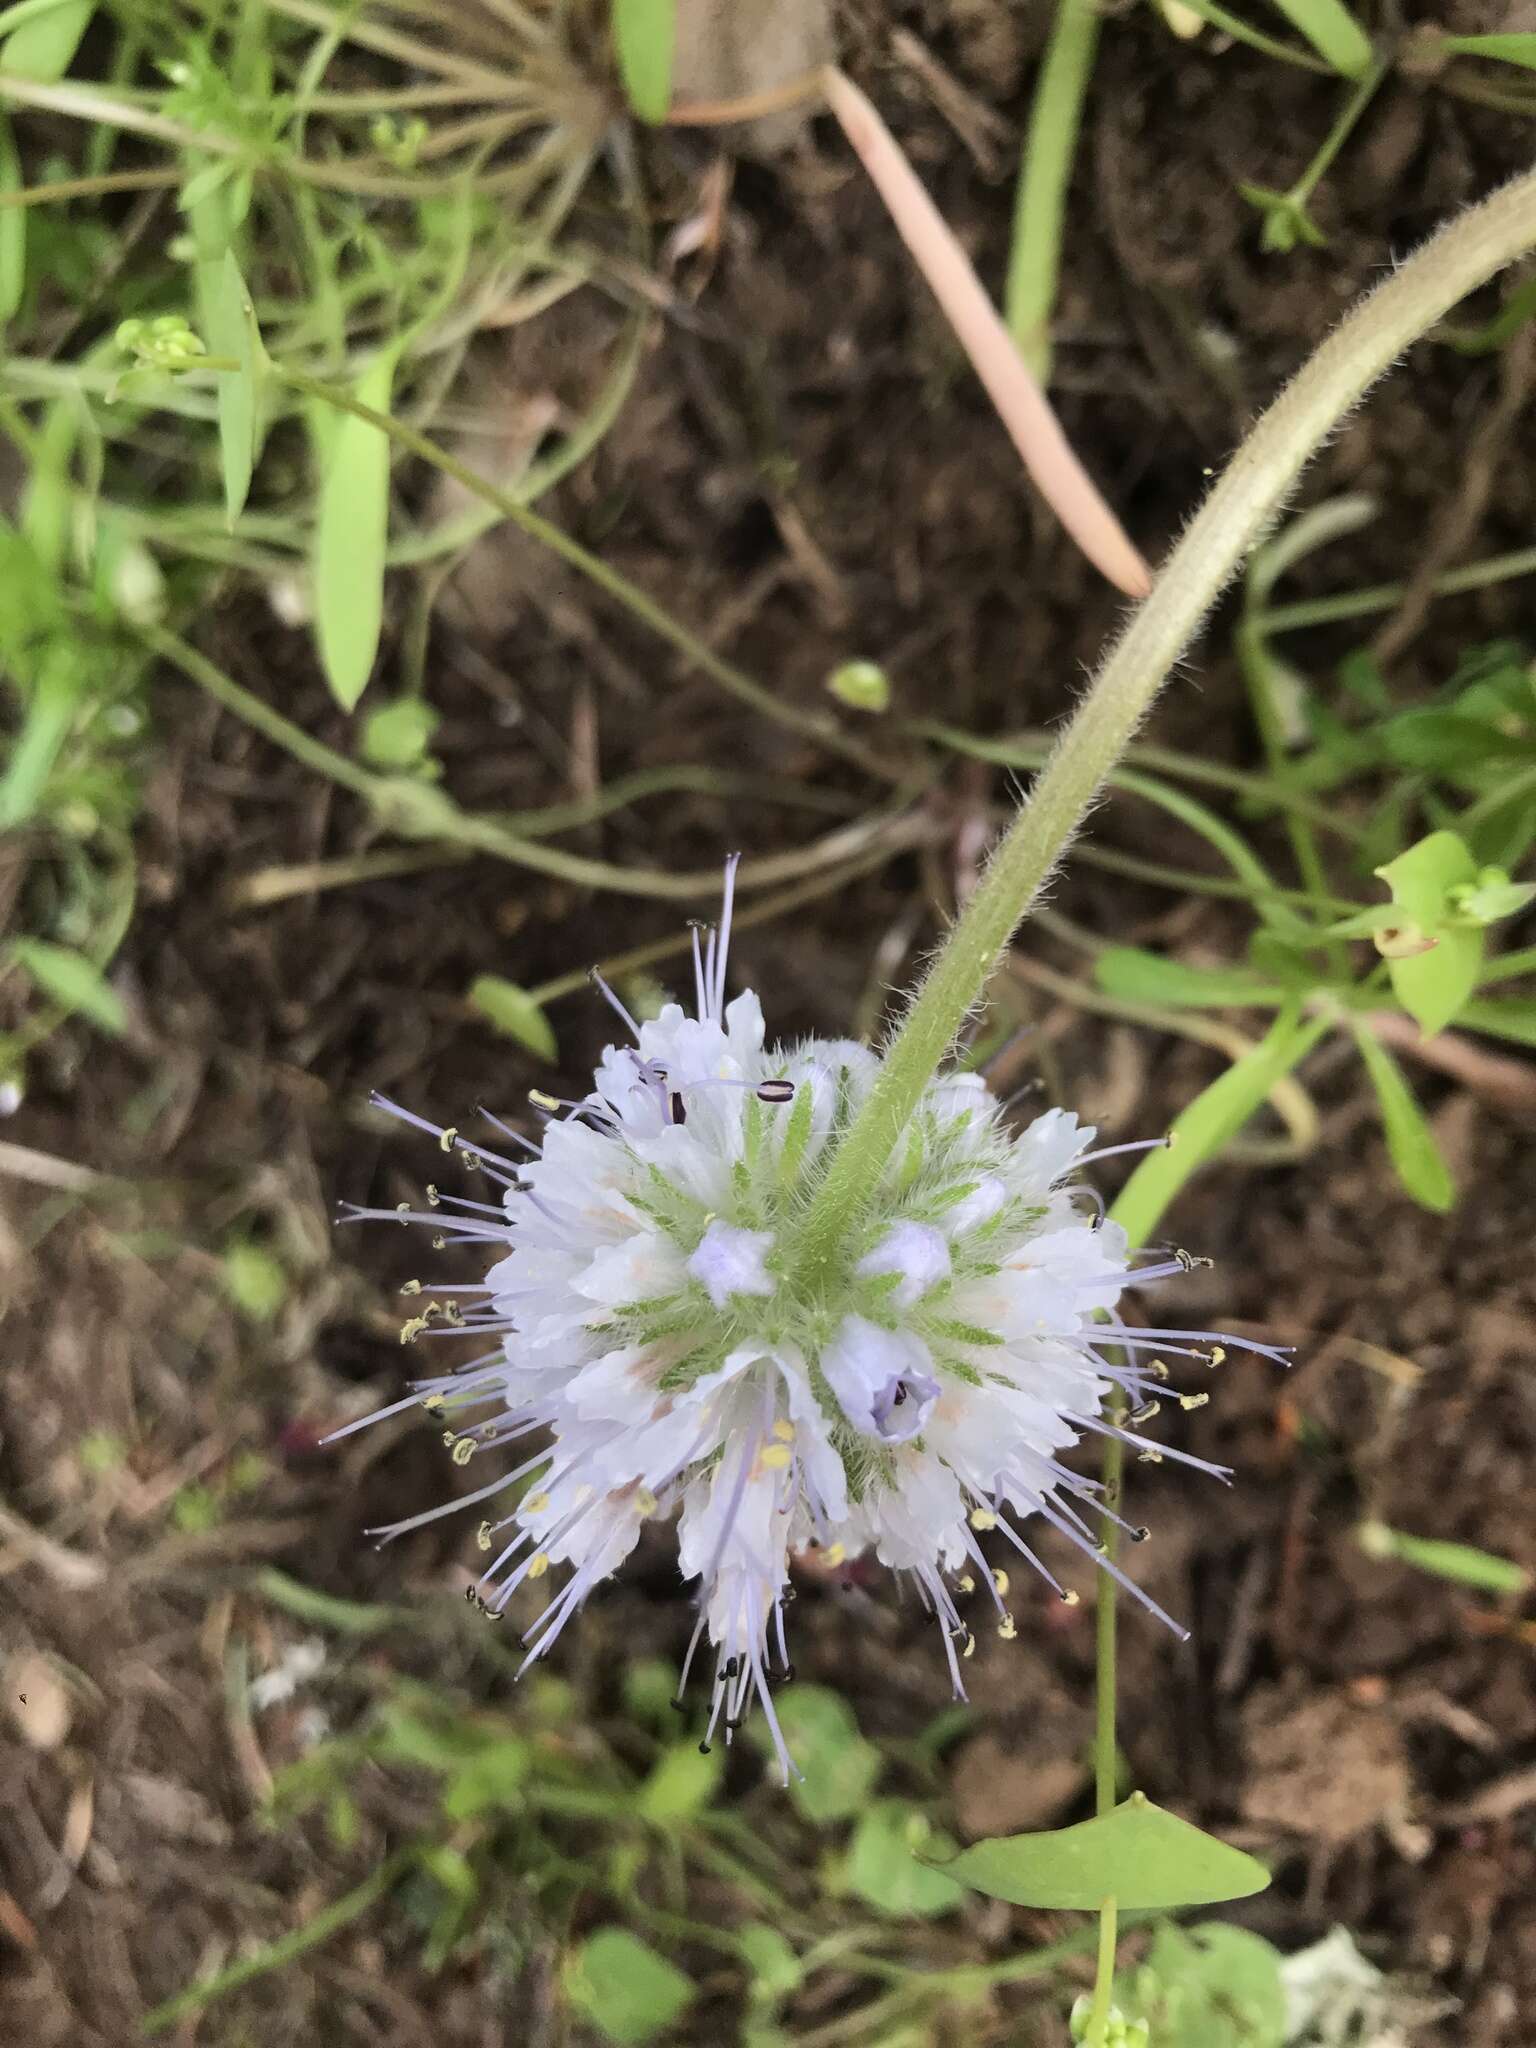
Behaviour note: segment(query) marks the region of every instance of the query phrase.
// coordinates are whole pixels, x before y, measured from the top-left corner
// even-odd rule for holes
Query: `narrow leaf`
[[[1482,57],[1536,71],[1536,33],[1526,32],[1447,35],[1441,38],[1439,47],[1448,54]]]
[[[232,529],[246,502],[255,461],[258,421],[260,375],[265,362],[249,294],[232,250],[226,247],[220,260],[218,274],[206,296],[210,352],[217,356],[233,358],[239,363],[239,370],[219,374],[216,387],[222,474],[227,522]]]
[[[1344,77],[1359,79],[1370,65],[1372,53],[1369,39],[1340,0],[1271,0],[1273,4],[1326,61]]]
[[[1139,1792],[1109,1813],[1057,1831],[980,1841],[943,1866],[945,1874],[991,1896],[1034,1908],[1095,1911],[1111,1896],[1123,1910],[1176,1908],[1248,1897],[1269,1885],[1270,1874],[1261,1863],[1151,1803]]]
[[[1455,1201],[1456,1185],[1425,1119],[1394,1058],[1362,1023],[1353,1023],[1354,1034],[1378,1100],[1390,1157],[1405,1188],[1419,1204],[1439,1214],[1448,1211]]]
[[[612,15],[615,44],[621,77],[630,106],[639,119],[655,125],[665,121],[669,110],[676,31],[676,0],[613,0]]]
[[[60,80],[72,61],[95,9],[95,0],[54,0],[54,4],[41,6],[17,24],[0,44],[0,74],[46,82]]]
[[[92,963],[74,949],[31,938],[17,938],[9,945],[10,958],[28,974],[39,990],[69,1014],[79,1013],[108,1033],[119,1035],[126,1030],[128,1020],[124,1004]]]
[[[0,109],[0,326],[12,319],[19,309],[25,292],[26,272],[26,226],[28,209],[20,205],[3,205],[6,195],[19,193],[24,185],[10,120]]]
[[[1536,999],[1513,997],[1477,998],[1463,1005],[1458,1021],[1466,1027],[1536,1049]]]
[[[1394,1559],[1444,1579],[1496,1595],[1520,1597],[1532,1584],[1532,1573],[1512,1561],[1472,1546],[1448,1540],[1416,1537],[1374,1520],[1358,1526],[1356,1537],[1365,1553],[1379,1560]]]
[[[476,978],[469,991],[469,1000],[495,1027],[544,1060],[554,1062],[558,1054],[556,1037],[544,1011],[523,988],[501,977],[486,975]]]
[[[1239,969],[1208,969],[1196,967],[1134,947],[1110,947],[1095,960],[1095,979],[1106,992],[1126,1001],[1174,1007],[1221,1007],[1280,1003],[1286,991],[1264,983]]]
[[[1479,719],[1432,711],[1418,711],[1399,716],[1384,727],[1382,737],[1388,756],[1401,765],[1431,771],[1442,776],[1461,769],[1498,761],[1536,761],[1536,750],[1530,741],[1507,733]]]
[[[334,421],[322,462],[314,551],[314,591],[317,635],[324,669],[334,697],[348,712],[355,707],[367,686],[378,652],[383,620],[383,590],[389,507],[390,443],[382,429],[347,412]],[[357,383],[356,398],[381,414],[389,410],[395,364],[394,352],[386,349],[376,356]]]
[[[1144,1241],[1172,1199],[1197,1168],[1222,1150],[1257,1110],[1276,1081],[1292,1070],[1328,1028],[1325,1019],[1301,1020],[1299,1005],[1293,1001],[1278,1014],[1267,1035],[1188,1105],[1172,1126],[1170,1146],[1143,1158],[1110,1211],[1114,1220],[1125,1228],[1133,1244]]]

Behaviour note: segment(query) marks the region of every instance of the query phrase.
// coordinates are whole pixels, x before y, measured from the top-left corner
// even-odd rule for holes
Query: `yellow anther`
[[[780,1443],[768,1446],[760,1454],[758,1462],[761,1467],[772,1470],[784,1469],[791,1463],[792,1453],[788,1445]]]
[[[999,1595],[1006,1596],[1010,1588],[1010,1581],[1008,1573],[1000,1568],[994,1570],[992,1575],[995,1588]]]
[[[1162,1452],[1148,1445],[1139,1455],[1138,1462],[1153,1464],[1159,1464],[1164,1461]]]
[[[1207,1365],[1213,1368],[1219,1366],[1224,1362],[1227,1355],[1224,1347],[1218,1345],[1213,1347],[1207,1358]]]
[[[440,1251],[446,1248],[446,1237],[441,1234],[437,1234],[431,1239],[432,1249]]]
[[[442,1413],[446,1404],[444,1395],[434,1393],[423,1397],[422,1404],[425,1411],[431,1415],[437,1415]]]
[[[976,1637],[968,1631],[962,1653],[964,1660],[973,1657],[976,1646]]]
[[[1152,1361],[1148,1369],[1152,1376],[1161,1381],[1166,1381],[1169,1377],[1169,1368],[1166,1362],[1159,1359]]]
[[[638,1513],[645,1519],[656,1513],[658,1506],[657,1497],[649,1488],[641,1486],[635,1496],[635,1503]]]
[[[402,1346],[412,1344],[416,1339],[428,1326],[431,1319],[426,1313],[408,1319],[402,1326],[399,1340]]]
[[[441,1203],[441,1197],[439,1189],[433,1184],[428,1183],[425,1191],[428,1207],[436,1209]]]
[[[410,1205],[408,1201],[403,1201],[395,1205],[395,1213],[404,1224],[409,1221]]]
[[[1210,1397],[1208,1393],[1199,1393],[1179,1396],[1179,1407],[1186,1411],[1196,1410],[1208,1404]]]
[[[1077,1607],[1080,1603],[1080,1596],[1076,1590],[1067,1590],[1061,1596],[1062,1604],[1069,1607]]]
[[[987,1508],[978,1507],[972,1511],[969,1517],[970,1526],[975,1530],[985,1532],[995,1527],[997,1523],[997,1516]]]
[[[547,1511],[550,1505],[550,1496],[546,1491],[529,1495],[522,1504],[521,1512],[525,1514],[539,1514]]]
[[[781,1441],[787,1443],[793,1442],[795,1435],[795,1426],[787,1420],[781,1418],[772,1425],[772,1435]]]
[[[491,1525],[489,1521],[482,1521],[478,1528],[476,1538],[477,1546],[482,1552],[491,1549]]]
[[[561,1105],[558,1099],[541,1090],[535,1089],[529,1092],[529,1100],[532,1105],[550,1112],[556,1112],[560,1109]]]
[[[964,1574],[958,1582],[961,1592],[968,1594],[975,1590],[975,1579],[969,1574]]]
[[[1009,1641],[1014,1640],[1017,1635],[1017,1628],[1014,1619],[1011,1615],[1005,1615],[998,1627],[998,1634],[1002,1640]]]
[[[528,1566],[527,1577],[531,1580],[540,1578],[548,1571],[550,1559],[546,1553],[540,1552],[534,1555]]]
[[[419,1295],[422,1289],[422,1284],[419,1279],[412,1279],[402,1284],[399,1291],[403,1294],[408,1296]]]
[[[451,1453],[453,1462],[460,1467],[466,1465],[474,1455],[477,1447],[474,1441],[469,1436],[460,1436],[454,1444]]]
[[[822,1560],[828,1567],[838,1567],[846,1560],[846,1548],[841,1542],[830,1545],[822,1554]]]

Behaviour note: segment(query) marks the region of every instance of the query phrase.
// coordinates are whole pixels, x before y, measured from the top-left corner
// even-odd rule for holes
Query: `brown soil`
[[[545,1074],[465,1014],[461,991],[485,970],[532,984],[675,926],[677,907],[594,897],[485,861],[230,912],[230,884],[272,865],[350,853],[368,843],[359,810],[170,677],[158,691],[161,751],[141,836],[146,893],[125,961],[137,1035],[120,1048],[71,1032],[53,1047],[6,1139],[139,1183],[77,1203],[10,1180],[1,1242],[7,1367],[0,1391],[0,1627],[5,1647],[61,1659],[67,1733],[0,1717],[0,2035],[33,2048],[122,2048],[143,2012],[251,1935],[272,1938],[364,1874],[317,1829],[265,1833],[253,1820],[265,1776],[298,1749],[291,1719],[246,1727],[227,1710],[227,1661],[242,1642],[261,1663],[302,1633],[242,1591],[260,1563],[362,1601],[454,1579],[468,1531],[448,1522],[380,1558],[357,1535],[383,1504],[428,1505],[444,1485],[440,1449],[421,1431],[313,1454],[318,1427],[401,1380],[392,1292],[409,1263],[388,1232],[329,1234],[336,1198],[400,1200],[432,1167],[419,1148],[362,1113],[374,1085],[452,1116],[514,1103]],[[1363,1557],[1351,1534],[1362,1514],[1535,1564],[1529,1231],[1536,1171],[1520,1106],[1414,1071],[1468,1195],[1447,1223],[1413,1209],[1394,1183],[1355,1071],[1322,1058],[1307,1074],[1322,1116],[1318,1146],[1297,1164],[1207,1172],[1175,1212],[1179,1238],[1217,1261],[1180,1288],[1178,1314],[1260,1328],[1300,1347],[1293,1373],[1232,1364],[1187,1441],[1238,1468],[1230,1493],[1165,1468],[1135,1481],[1146,1584],[1194,1628],[1185,1648],[1133,1613],[1124,1626],[1125,1749],[1150,1794],[1280,1859],[1278,1883],[1242,1917],[1287,1947],[1346,1923],[1370,1955],[1458,2002],[1421,2040],[1517,2048],[1536,2009],[1536,1643],[1515,1614],[1465,1590]],[[1115,621],[1118,606],[1030,501],[1012,453],[837,138],[819,127],[770,159],[737,163],[722,252],[664,325],[630,409],[553,513],[779,693],[812,706],[837,661],[868,652],[891,669],[902,710],[992,734],[1056,718]],[[1360,289],[1436,220],[1529,159],[1529,126],[1409,82],[1389,85],[1317,197],[1329,247],[1266,258],[1234,180],[1289,183],[1332,118],[1334,87],[1241,51],[1175,44],[1146,10],[1106,32],[1071,214],[1057,387],[1067,427],[1149,553],[1166,543],[1247,419]],[[450,788],[472,808],[526,807],[656,763],[740,764],[869,802],[859,771],[743,711],[576,582],[499,535],[442,611],[431,682]],[[1526,543],[1536,513],[1523,349],[1474,361],[1427,343],[1327,451],[1307,495],[1370,490],[1383,516],[1299,575],[1296,590],[1352,588]],[[991,278],[1000,275],[1033,39],[986,5],[850,7],[843,48]],[[511,1989],[474,1954],[427,1979],[412,1929],[376,1913],[287,1973],[262,1980],[176,2037],[190,2042],[516,2044],[560,2040],[544,1950]],[[782,1031],[844,1030],[872,983],[899,981],[927,944],[1001,778],[955,767],[935,800],[933,841],[837,898],[741,936],[735,959]],[[1039,1603],[1016,1643],[983,1643],[953,1791],[961,1830],[1045,1824],[1082,1812],[1092,1622]],[[845,1688],[871,1735],[912,1736],[945,1702],[938,1647],[885,1590],[806,1588],[796,1610],[799,1675]],[[1156,1132],[1214,1069],[1200,1048],[1047,1005],[1038,1044],[1050,1088],[1120,1137]],[[773,804],[672,798],[624,813],[571,842],[607,859],[681,870],[800,842],[828,821]],[[560,1666],[607,1717],[618,1652],[676,1656],[689,1612],[662,1550],[602,1596]],[[204,621],[203,644],[309,730],[346,745],[302,638],[243,602]],[[1078,865],[1055,906],[1093,931],[1220,953],[1239,924]],[[1254,742],[1220,629],[1158,714],[1153,737],[1246,762]],[[604,319],[576,303],[484,366],[519,402],[577,404]],[[1438,608],[1389,649],[1396,688],[1438,681],[1459,646],[1519,629],[1526,597],[1514,586]],[[299,1278],[277,1324],[254,1330],[224,1306],[216,1250],[237,1222],[265,1233]],[[898,16],[1003,137],[978,163],[886,40]],[[218,1484],[249,1449],[272,1467],[209,1531],[173,1531],[166,1506],[180,1484]],[[688,212],[713,146],[688,136],[650,148],[662,207]],[[982,1958],[1050,1932],[1037,1917],[975,1912],[951,1939]],[[401,1666],[504,1697],[453,1630]],[[564,1075],[578,1080],[604,1028],[595,1001],[557,1005]],[[1153,821],[1118,801],[1095,824],[1102,841],[1170,859]],[[1020,1990],[951,2038],[1027,2041]],[[92,1430],[129,1444],[127,1470],[93,1479],[76,1453]],[[12,1664],[9,1688],[51,1708],[48,1668]],[[689,2039],[737,2038],[718,1998]],[[1320,634],[1304,653],[1317,673],[1352,640]]]

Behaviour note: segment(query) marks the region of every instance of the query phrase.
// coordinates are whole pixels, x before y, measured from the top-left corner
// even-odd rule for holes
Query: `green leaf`
[[[1388,756],[1398,764],[1442,775],[1496,761],[1532,762],[1536,754],[1530,742],[1500,731],[1497,727],[1477,719],[1432,711],[1415,711],[1400,716],[1383,727],[1382,738]]]
[[[632,110],[642,120],[654,125],[665,121],[669,110],[676,30],[676,0],[613,0],[612,16],[615,45],[623,86]]]
[[[13,319],[23,302],[26,280],[26,229],[28,208],[0,203],[0,326]],[[10,118],[0,109],[0,202],[9,194],[20,193],[24,183]]]
[[[383,620],[383,590],[389,509],[390,441],[382,429],[345,411],[334,421],[321,462],[313,567],[317,635],[322,662],[334,698],[348,712],[356,706],[369,681],[378,652]],[[395,366],[395,351],[387,348],[376,355],[355,386],[357,400],[379,413],[389,411]]]
[[[469,1819],[481,1813],[501,1809],[519,1810],[522,1804],[522,1788],[529,1771],[529,1750],[524,1743],[511,1739],[496,1739],[485,1744],[470,1760],[452,1771],[442,1796],[442,1811],[449,1820]]]
[[[1280,1003],[1284,997],[1284,989],[1263,983],[1242,969],[1208,969],[1191,966],[1137,947],[1117,946],[1105,949],[1094,962],[1095,979],[1106,992],[1122,1000],[1166,1007],[1221,1007]]]
[[[894,1918],[931,1917],[956,1909],[964,1900],[964,1889],[942,1870],[917,1859],[920,1853],[940,1858],[953,1852],[955,1845],[944,1836],[935,1836],[921,1810],[901,1800],[881,1800],[870,1805],[860,1817],[843,1866],[844,1887],[877,1910]]]
[[[120,1035],[127,1029],[127,1012],[119,996],[110,988],[98,968],[77,950],[32,938],[17,938],[9,944],[9,957],[28,974],[38,988],[67,1014],[79,1013],[111,1035]]]
[[[439,714],[420,697],[406,697],[373,710],[364,721],[359,742],[360,754],[371,765],[388,771],[402,771],[416,767],[422,760],[440,722]]]
[[[1292,1070],[1329,1027],[1323,1018],[1302,1022],[1299,1003],[1293,1000],[1278,1013],[1267,1035],[1188,1105],[1172,1125],[1170,1146],[1147,1155],[1136,1168],[1112,1208],[1112,1219],[1124,1226],[1133,1244],[1144,1242],[1175,1195],[1196,1169],[1231,1141],[1260,1106],[1276,1081]]]
[[[237,1240],[226,1247],[222,1259],[224,1285],[231,1299],[243,1315],[255,1322],[269,1322],[281,1308],[289,1293],[287,1275],[280,1261],[262,1247],[250,1242]]]
[[[1462,1006],[1458,1021],[1467,1027],[1520,1044],[1536,1048],[1536,999],[1515,997],[1476,998]]]
[[[473,982],[468,993],[469,1002],[499,1030],[544,1060],[553,1063],[559,1054],[553,1030],[543,1010],[523,988],[501,977],[485,974]]]
[[[846,1818],[861,1809],[883,1765],[879,1752],[859,1735],[853,1712],[840,1694],[823,1687],[799,1684],[788,1687],[775,1703],[784,1738],[800,1775],[790,1777],[789,1795],[804,1817],[818,1823]],[[749,1724],[760,1747],[770,1748],[770,1739],[759,1722]]]
[[[225,247],[216,278],[205,294],[209,349],[212,355],[235,358],[240,369],[217,375],[216,396],[226,520],[231,530],[245,505],[256,457],[260,384],[266,361],[250,297],[232,249]]]
[[[1259,1936],[1239,1927],[1212,1923],[1182,1929],[1172,1924],[1159,1925],[1146,1960],[1139,1968],[1116,1980],[1114,2000],[1128,2017],[1143,2019],[1151,2028],[1153,2042],[1181,2048],[1282,2048],[1287,2028],[1287,2005],[1279,1951]]]
[[[708,1806],[721,1780],[724,1753],[717,1747],[703,1752],[696,1743],[676,1744],[662,1755],[637,1794],[637,1808],[642,1817],[663,1826],[691,1818]]]
[[[799,1959],[791,1945],[777,1929],[769,1925],[758,1923],[741,1927],[737,1938],[744,1958],[752,1974],[751,1994],[758,2003],[775,2003],[793,1994],[800,1984],[803,1974]]]
[[[1457,1188],[1432,1133],[1395,1060],[1362,1022],[1352,1021],[1353,1031],[1378,1100],[1390,1157],[1404,1187],[1419,1204],[1437,1213],[1446,1213],[1454,1203]]]
[[[1339,0],[1271,0],[1273,4],[1326,61],[1345,77],[1358,80],[1371,64],[1372,50],[1368,37]]]
[[[1483,871],[1476,883],[1453,888],[1451,897],[1456,917],[1471,925],[1483,927],[1515,915],[1536,899],[1536,883],[1514,883],[1502,869],[1490,867]]]
[[[1239,180],[1238,191],[1243,199],[1262,213],[1264,218],[1260,238],[1260,246],[1269,253],[1288,253],[1299,245],[1326,247],[1327,238],[1308,213],[1304,201],[1291,192],[1284,192]]]
[[[1394,903],[1404,914],[1404,920],[1435,941],[1432,950],[1390,961],[1391,982],[1398,1000],[1428,1036],[1449,1024],[1472,994],[1481,970],[1485,942],[1480,930],[1456,925],[1454,889],[1477,882],[1480,872],[1470,850],[1457,833],[1445,829],[1428,835],[1375,873],[1389,886]]]
[[[600,1930],[567,1957],[563,1973],[564,1990],[571,2005],[609,2040],[624,2048],[649,2042],[677,2020],[694,1996],[694,1986],[686,1976],[627,1930],[611,1927]]]
[[[0,45],[0,74],[46,82],[56,81],[64,75],[74,57],[95,9],[95,0],[55,0],[53,5],[43,6],[13,29]]]
[[[1262,1864],[1153,1804],[1139,1791],[1109,1813],[1061,1830],[980,1841],[943,1866],[946,1873],[972,1888],[1016,1904],[1039,1908],[1095,1911],[1111,1896],[1123,1910],[1168,1909],[1247,1897],[1267,1887],[1271,1876]]]
[[[1439,47],[1448,54],[1481,57],[1536,71],[1536,33],[1516,32],[1463,35],[1448,35],[1440,38]]]
[[[1465,1544],[1439,1539],[1418,1538],[1373,1520],[1359,1525],[1355,1537],[1366,1554],[1378,1560],[1395,1559],[1447,1580],[1500,1596],[1521,1596],[1531,1587],[1532,1574],[1512,1561]]]

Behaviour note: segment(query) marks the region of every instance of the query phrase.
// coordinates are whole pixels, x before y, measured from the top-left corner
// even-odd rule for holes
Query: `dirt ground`
[[[331,1232],[337,1199],[400,1201],[432,1163],[363,1108],[378,1086],[453,1120],[549,1078],[465,1011],[462,990],[490,970],[529,986],[676,926],[678,906],[590,896],[484,860],[234,909],[229,892],[264,869],[368,846],[360,811],[169,675],[158,688],[159,757],[140,838],[146,889],[120,981],[137,1021],[124,1045],[66,1032],[4,1137],[135,1185],[77,1194],[3,1183],[0,1638],[51,1652],[72,1672],[62,1738],[0,1716],[0,2035],[20,2048],[123,2048],[141,2016],[253,1928],[274,1935],[363,1874],[315,1830],[264,1833],[252,1817],[289,1734],[231,1716],[225,1677],[258,1565],[364,1602],[454,1580],[470,1531],[449,1521],[380,1556],[360,1528],[440,1497],[445,1466],[430,1431],[364,1438],[319,1455],[314,1438],[402,1380],[394,1298],[406,1257],[386,1231]],[[1356,1072],[1322,1056],[1303,1075],[1321,1113],[1317,1145],[1294,1164],[1209,1170],[1181,1199],[1171,1227],[1216,1264],[1181,1285],[1177,1309],[1296,1344],[1295,1370],[1231,1365],[1186,1441],[1238,1470],[1230,1493],[1168,1468],[1135,1479],[1147,1587],[1194,1629],[1185,1648],[1133,1614],[1124,1631],[1124,1747],[1149,1794],[1281,1861],[1276,1886],[1241,1917],[1287,1948],[1346,1924],[1370,1956],[1453,2007],[1413,2036],[1431,2047],[1521,2048],[1536,2012],[1536,1637],[1505,1606],[1360,1552],[1361,1515],[1535,1564],[1530,1112],[1416,1067],[1414,1077],[1467,1194],[1448,1222],[1413,1209],[1391,1175]],[[1118,608],[1025,493],[1012,453],[835,134],[821,123],[766,155],[737,158],[718,260],[688,275],[617,428],[551,511],[773,689],[812,706],[838,660],[868,653],[889,667],[900,712],[1000,734],[1058,717]],[[1529,125],[1403,80],[1390,83],[1317,195],[1327,248],[1265,257],[1235,181],[1289,184],[1332,118],[1334,87],[1241,50],[1175,44],[1147,11],[1106,31],[1070,213],[1056,393],[1069,431],[1147,552],[1164,546],[1252,413],[1358,291],[1437,220],[1530,159]],[[517,538],[486,540],[440,608],[430,670],[450,788],[468,807],[519,809],[658,763],[745,765],[864,807],[872,789],[855,768],[749,714]],[[1353,588],[1528,543],[1536,514],[1527,347],[1472,360],[1427,343],[1335,440],[1305,495],[1369,490],[1382,517],[1300,572],[1295,593]],[[841,45],[991,279],[1005,262],[1014,158],[1040,29],[985,0],[847,8]],[[172,2040],[521,2045],[560,2040],[544,1958],[500,1991],[472,1958],[428,1979],[411,1929],[376,1914]],[[782,1033],[837,1031],[926,947],[1004,776],[956,765],[932,800],[932,837],[841,896],[740,936],[734,960]],[[984,1643],[952,1786],[959,1834],[1052,1823],[1085,1812],[1092,1622],[1041,1602],[1015,1644]],[[809,1584],[795,1608],[799,1676],[844,1688],[870,1735],[909,1737],[945,1703],[942,1660],[915,1615],[856,1581],[851,1594]],[[1031,1061],[1112,1140],[1157,1132],[1215,1069],[1205,1050],[1043,1001]],[[680,797],[637,807],[571,838],[581,851],[678,871],[800,843],[829,821],[770,801]],[[598,1716],[614,1711],[613,1659],[628,1645],[675,1657],[690,1618],[662,1548],[601,1597],[561,1664]],[[347,745],[302,636],[244,599],[202,621],[202,644],[309,730]],[[581,296],[482,357],[485,384],[518,405],[580,406],[610,317]],[[1075,865],[1054,906],[1097,934],[1218,954],[1242,927],[1210,901],[1192,905]],[[1218,624],[1156,717],[1151,737],[1245,763],[1255,752],[1227,636]],[[1517,585],[1400,616],[1384,653],[1403,695],[1440,680],[1460,647],[1529,625]],[[242,1322],[222,1295],[217,1249],[237,1223],[265,1232],[298,1278],[274,1325]],[[646,145],[660,214],[688,212],[717,145],[685,134]],[[168,1524],[171,1497],[259,1452],[266,1469],[209,1528]],[[583,995],[554,1006],[563,1078],[578,1083],[603,1037],[600,1007]],[[947,1939],[993,1957],[1051,1931],[1040,1916],[977,1917]],[[1118,800],[1094,824],[1100,842],[1170,859],[1155,820]],[[1031,2041],[1022,1991],[949,2040]],[[127,1464],[104,1479],[78,1456],[92,1431],[123,1439]],[[1295,646],[1316,673],[1362,637],[1334,631]],[[890,49],[900,26],[954,88],[941,107],[930,75]],[[737,2038],[720,2002],[701,2006],[690,2040]],[[1501,10],[1466,5],[1450,26],[1504,26]],[[455,1636],[440,1668],[480,1683]]]

